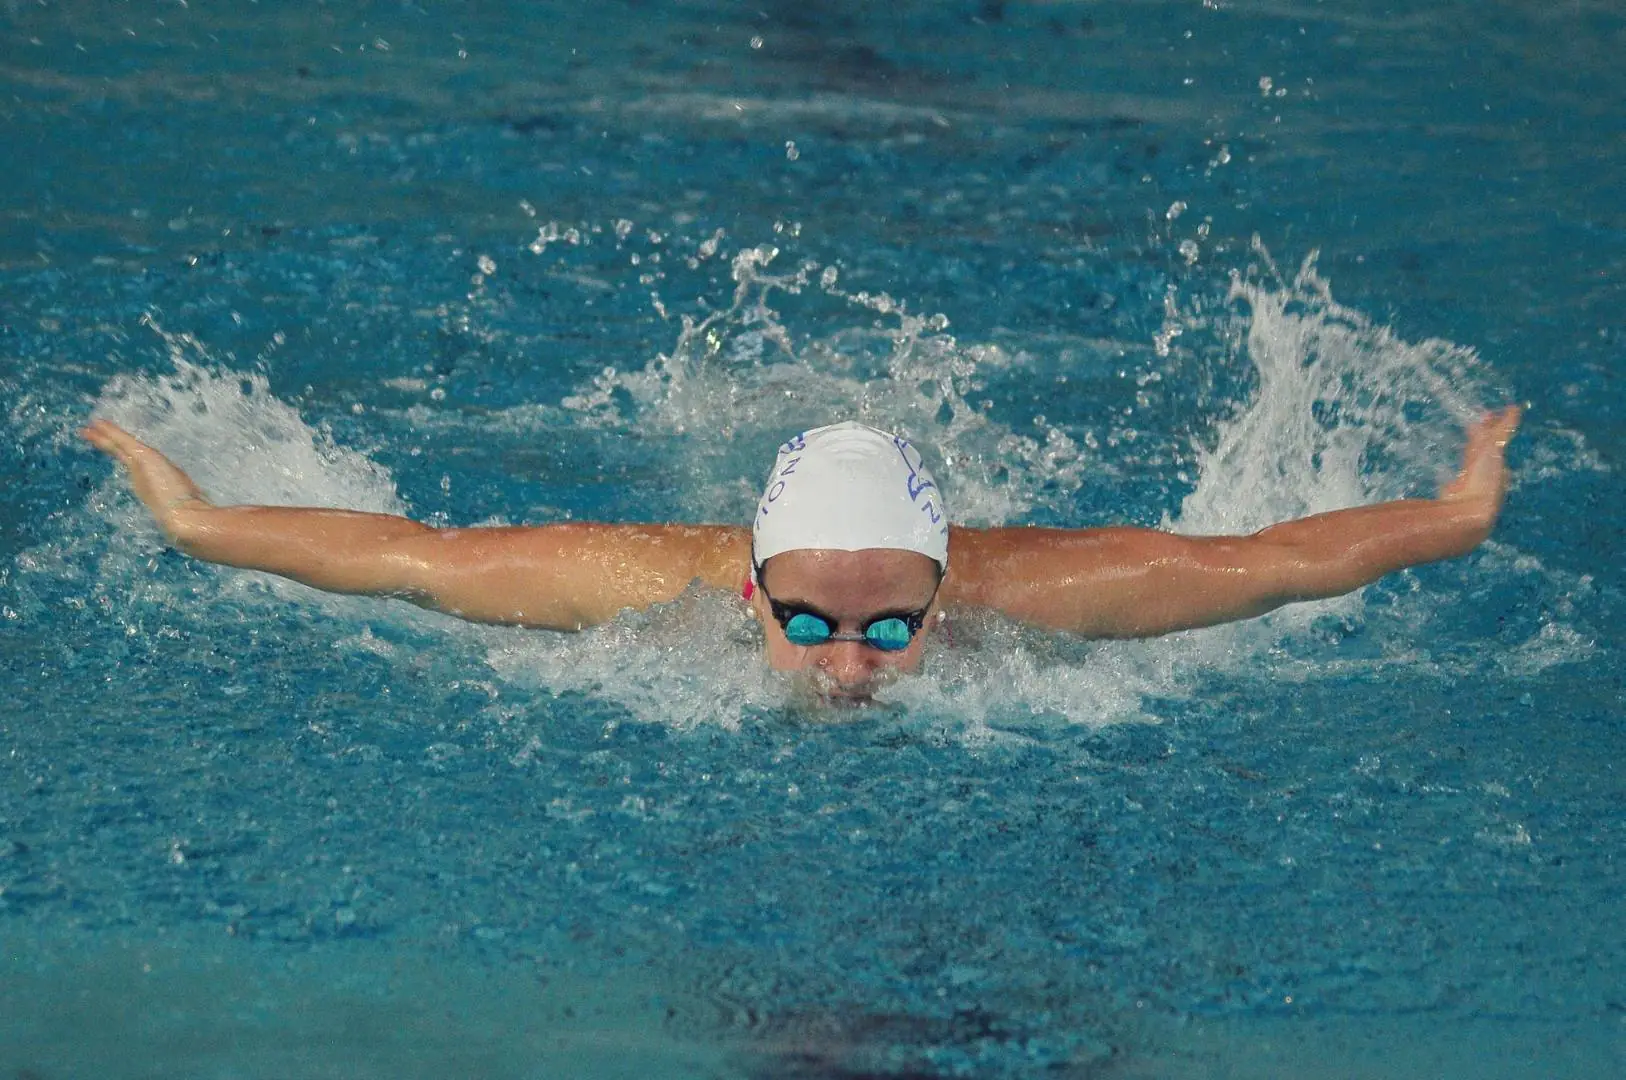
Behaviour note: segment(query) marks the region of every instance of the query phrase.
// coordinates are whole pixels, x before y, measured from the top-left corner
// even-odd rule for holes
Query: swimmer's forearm
[[[1270,607],[1295,600],[1321,598],[1351,591],[1399,569],[1465,555],[1487,538],[1498,519],[1509,480],[1504,451],[1521,422],[1522,411],[1516,406],[1485,414],[1469,428],[1461,471],[1434,499],[1402,500],[1322,514],[1264,529],[1251,540],[1271,554],[1281,581]]]
[[[167,530],[176,548],[190,555],[220,565],[272,573],[330,593],[396,598],[471,621],[573,631],[610,617],[596,618],[577,595],[586,589],[585,577],[544,559],[515,557],[512,543],[502,543],[510,529],[436,529],[401,517],[344,510],[256,506],[214,506],[199,502],[176,510]]]
[[[199,499],[174,508],[163,525],[174,547],[188,555],[217,564],[272,573],[329,592],[366,595],[407,596],[413,587],[414,569],[409,560],[401,556],[401,541],[434,532],[428,526],[397,516],[331,509],[259,506],[214,506]]]
[[[1342,595],[1401,569],[1467,555],[1488,536],[1497,516],[1494,508],[1442,499],[1403,500],[1331,512],[1269,527],[1251,539],[1267,551],[1271,575],[1277,579],[1270,594],[1262,599],[1271,609],[1284,603]]]
[[[1169,558],[1149,564],[1147,590],[1132,602],[1117,609],[1115,624],[1103,636],[1150,636],[1256,617],[1291,603],[1329,598],[1349,593],[1402,569],[1466,555],[1485,539],[1494,523],[1495,512],[1442,500],[1404,500],[1326,513],[1273,526],[1246,538],[1172,537]]]

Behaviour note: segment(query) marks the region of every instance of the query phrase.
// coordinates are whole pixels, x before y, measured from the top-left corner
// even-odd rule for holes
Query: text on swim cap
[[[893,436],[893,442],[908,470],[906,481],[907,491],[911,502],[919,503],[934,525],[942,523],[942,516],[935,499],[928,497],[921,503],[921,495],[936,488],[936,484],[921,474],[924,464],[923,458],[902,436]]]
[[[928,477],[922,455],[906,440],[900,436],[891,436],[892,443],[905,467],[904,486],[909,502],[926,515],[931,525],[942,527],[942,533],[949,531],[936,494],[937,485]],[[766,517],[787,489],[787,479],[795,474],[803,459],[803,452],[806,448],[806,432],[787,441],[779,450],[780,461],[770,479],[769,485],[759,505],[759,517]]]
[[[794,474],[795,468],[801,460],[800,456],[789,460],[777,470],[774,476],[774,480],[767,493],[760,512],[764,515],[768,513],[769,504],[775,502],[785,489],[786,483],[784,478]]]
[[[768,515],[770,504],[776,501],[783,492],[786,485],[784,478],[794,474],[796,466],[800,463],[802,457],[796,457],[785,462],[777,468],[773,476],[773,480],[760,506],[759,515]],[[790,439],[779,448],[778,455],[782,458],[788,454],[804,451],[806,444],[805,431]]]

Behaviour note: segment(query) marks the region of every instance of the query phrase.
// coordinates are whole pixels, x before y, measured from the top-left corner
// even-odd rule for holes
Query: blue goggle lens
[[[884,651],[901,651],[909,647],[912,635],[909,625],[902,618],[892,617],[875,621],[865,628],[864,635],[867,641],[873,646]]]
[[[826,621],[814,615],[805,612],[796,614],[787,621],[784,627],[785,635],[790,642],[799,646],[811,646],[825,642],[832,636],[833,630]]]

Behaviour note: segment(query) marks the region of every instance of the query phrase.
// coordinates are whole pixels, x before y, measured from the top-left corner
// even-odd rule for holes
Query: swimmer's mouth
[[[804,692],[821,705],[844,709],[861,708],[874,704],[874,696],[879,687],[872,682],[857,686],[841,686],[829,680],[815,677],[803,683]]]
[[[872,692],[866,689],[849,691],[837,690],[819,690],[819,696],[824,702],[838,708],[863,708],[874,704],[874,698]]]
[[[876,696],[894,681],[888,672],[856,685],[841,685],[819,673],[812,673],[813,677],[801,682],[802,692],[820,705],[841,710],[868,708],[881,705]]]

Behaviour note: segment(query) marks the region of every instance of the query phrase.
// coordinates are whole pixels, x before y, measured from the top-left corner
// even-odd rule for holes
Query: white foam
[[[184,465],[212,500],[225,504],[245,503],[346,508],[382,513],[402,512],[389,472],[360,452],[337,445],[325,428],[308,425],[293,407],[273,396],[263,373],[234,371],[217,365],[202,344],[190,335],[168,333],[149,321],[169,352],[174,371],[153,377],[121,374],[109,382],[92,408],[92,415],[112,419]]]
[[[507,683],[556,693],[577,692],[613,702],[641,720],[684,730],[708,724],[734,728],[751,712],[783,709],[790,700],[785,680],[772,674],[760,660],[760,635],[742,603],[716,591],[692,589],[678,600],[643,613],[628,612],[610,623],[576,634],[483,630],[486,662]]]
[[[634,372],[606,369],[564,403],[587,428],[624,427],[670,435],[703,433],[708,439],[690,442],[691,457],[664,464],[686,486],[698,474],[702,479],[694,510],[717,520],[748,521],[755,490],[777,447],[789,433],[852,418],[914,439],[927,452],[929,465],[951,494],[952,517],[960,523],[995,524],[1020,518],[1041,505],[1056,505],[1077,489],[1088,465],[1081,449],[1061,428],[1049,428],[1043,441],[1013,432],[970,401],[985,377],[1022,361],[997,346],[962,346],[946,331],[947,317],[912,315],[906,305],[883,294],[846,293],[815,263],[779,275],[767,272],[779,250],[765,246],[741,250],[732,259],[733,296],[729,305],[698,321],[686,317],[673,348]],[[850,306],[858,323],[824,339],[795,343],[771,304],[815,289]],[[749,447],[749,457],[729,459],[728,464],[752,478],[743,492],[732,483],[706,486],[704,478],[719,464],[718,451]],[[634,404],[633,415],[624,415],[616,403],[623,398]]]

